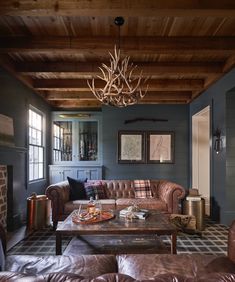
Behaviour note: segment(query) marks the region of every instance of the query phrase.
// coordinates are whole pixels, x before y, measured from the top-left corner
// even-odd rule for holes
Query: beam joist
[[[147,93],[145,97],[144,96],[143,101],[154,100],[183,100],[190,100],[192,96],[192,92],[190,91],[161,91],[157,92],[151,92]],[[74,91],[66,92],[56,92],[52,91],[54,92],[48,92],[44,93],[45,97],[48,101],[65,100],[96,100],[95,96],[91,93],[88,92],[82,93]]]
[[[148,91],[158,91],[162,90],[167,91],[177,91],[186,90],[190,91],[195,90],[202,90],[204,85],[204,79],[151,79],[146,82],[146,87],[148,84]],[[37,90],[50,90],[61,91],[68,90],[86,91],[90,91],[86,80],[72,79],[34,79],[33,82],[33,87]],[[103,81],[99,80],[95,80],[95,85],[96,89],[105,87]],[[145,87],[142,88],[145,89]]]
[[[24,62],[26,63],[16,64],[16,71],[24,75],[33,75],[37,74],[40,75],[61,74],[66,73],[66,75],[76,75],[80,77],[100,75],[99,67],[101,66],[101,63],[77,62],[60,62],[46,63],[36,62],[30,63]],[[167,62],[163,63],[157,62],[151,62],[147,63],[139,62],[134,62],[132,63],[138,67],[136,73],[137,73],[138,69],[141,70],[143,75],[146,76],[160,74],[199,74],[201,75],[206,74],[223,73],[223,64],[214,62],[190,62],[186,63],[182,62]],[[107,62],[103,62],[107,65],[110,64]],[[132,74],[135,75],[135,73]]]
[[[235,37],[122,37],[122,49],[125,55],[140,54],[198,54],[207,54],[211,55],[216,54],[224,54],[228,55],[235,54]],[[61,53],[90,54],[108,54],[108,51],[113,52],[115,38],[105,37],[82,37],[78,38],[58,37],[0,37],[0,52],[4,53],[19,52],[56,52],[57,50]]]
[[[84,101],[80,100],[72,101],[65,100],[61,100],[59,101],[50,101],[50,105],[54,107],[63,108],[75,109],[76,108],[99,108],[103,105],[97,100],[91,101]]]

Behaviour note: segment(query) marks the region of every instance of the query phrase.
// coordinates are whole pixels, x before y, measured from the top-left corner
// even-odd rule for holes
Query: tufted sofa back
[[[134,184],[133,180],[102,180],[102,182],[105,187],[106,194],[108,198],[116,199],[121,198],[135,198],[134,191]],[[152,193],[154,198],[158,198],[158,189],[161,182],[160,180],[152,180],[150,181]]]
[[[134,198],[134,192],[133,185],[133,181],[129,180],[102,180],[102,182],[105,187],[105,191],[108,198],[114,198],[112,199],[123,198]]]

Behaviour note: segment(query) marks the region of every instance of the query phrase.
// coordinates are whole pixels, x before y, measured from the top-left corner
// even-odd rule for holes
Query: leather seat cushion
[[[19,273],[10,272],[6,271],[2,271],[4,272],[0,272],[0,282],[12,281],[19,282],[45,282],[48,280],[44,278],[43,275],[37,275],[39,276],[25,274]]]
[[[48,274],[54,272],[71,273],[85,277],[94,277],[109,273],[117,272],[117,264],[116,259],[114,255],[95,255],[63,256],[42,256],[20,255],[11,255],[7,256],[5,270],[15,272],[26,274],[34,275],[39,274]]]
[[[152,209],[164,212],[167,211],[167,204],[164,202],[158,199],[154,198],[120,198],[116,200],[116,205],[118,210],[122,209],[128,206],[135,204],[137,204],[139,208],[150,209]]]
[[[227,257],[219,257],[211,255],[197,254],[179,254],[176,259],[176,255],[160,254],[148,254],[147,256],[143,254],[138,254],[134,256],[132,255],[121,255],[117,256],[119,273],[125,274],[130,276],[136,279],[142,280],[153,279],[159,275],[172,273],[188,278],[193,278],[203,276],[209,273],[221,272],[228,273],[235,273],[235,264],[230,261]]]
[[[54,282],[66,282],[64,281],[71,282],[110,282],[114,281],[123,282],[131,282],[136,281],[136,280],[126,275],[121,274],[117,273],[109,273],[98,276],[93,279],[88,279],[81,276],[76,275],[69,273],[53,273],[46,276],[47,280],[47,281]]]
[[[64,208],[64,213],[69,215],[73,210],[78,209],[80,209],[79,208],[81,204],[81,208],[84,209],[87,207],[88,201],[89,200],[75,200],[77,201],[72,201],[65,203]],[[101,199],[99,200],[102,206],[105,210],[114,209],[115,209],[115,200],[113,199]]]

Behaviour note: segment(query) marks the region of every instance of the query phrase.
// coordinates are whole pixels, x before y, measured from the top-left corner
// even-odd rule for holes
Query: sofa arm
[[[158,197],[167,204],[168,212],[169,213],[179,213],[179,201],[185,197],[185,189],[181,186],[180,185],[166,180],[162,180],[159,185],[158,188]]]
[[[235,220],[234,220],[231,225],[229,229],[228,238],[228,255],[229,259],[235,263]]]
[[[68,181],[63,181],[65,182],[61,182],[54,184],[53,184],[46,188],[46,192],[45,193],[50,200],[51,200],[52,210],[52,220],[54,224],[55,225],[61,218],[64,213],[64,204],[69,201],[69,186]]]

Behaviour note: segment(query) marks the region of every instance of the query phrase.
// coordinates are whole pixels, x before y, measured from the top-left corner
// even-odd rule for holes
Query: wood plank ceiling
[[[0,1],[0,65],[6,69],[42,97],[52,106],[57,109],[101,108],[101,104],[96,99],[88,88],[87,81],[99,74],[98,66],[109,61],[109,51],[113,52],[114,45],[118,43],[118,29],[113,22],[116,15],[125,17],[125,23],[121,28],[121,34],[120,43],[123,56],[130,55],[131,61],[138,65],[138,69],[143,71],[143,75],[149,78],[148,83],[149,87],[147,95],[140,103],[145,104],[185,104],[191,101],[232,68],[235,63],[235,0],[191,0],[157,0],[132,0],[111,1],[103,0],[59,0],[55,1],[43,0],[37,1],[31,0]]]

